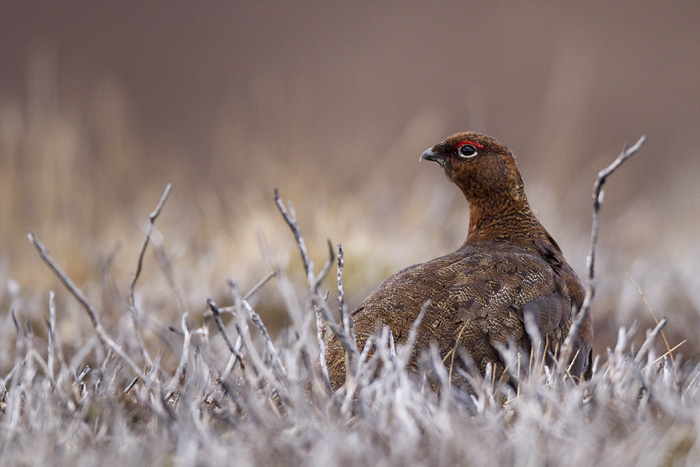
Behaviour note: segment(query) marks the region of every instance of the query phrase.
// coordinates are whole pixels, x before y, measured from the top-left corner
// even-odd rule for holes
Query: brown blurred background
[[[148,216],[168,181],[175,186],[159,224],[161,243],[175,274],[177,306],[158,261],[149,254],[141,291],[162,321],[179,324],[179,309],[201,316],[207,296],[226,298],[226,279],[235,276],[246,290],[270,269],[260,250],[267,244],[273,258],[290,261],[289,270],[300,277],[295,246],[271,199],[275,186],[293,204],[318,266],[325,260],[325,239],[345,245],[346,283],[351,307],[392,271],[454,250],[466,236],[466,204],[436,166],[417,162],[422,151],[455,131],[473,129],[493,135],[516,152],[531,202],[576,269],[583,275],[590,228],[591,189],[596,173],[643,133],[650,138],[642,151],[610,178],[603,209],[596,309],[597,353],[614,344],[618,327],[640,319],[645,327],[654,321],[625,272],[638,282],[658,316],[668,316],[671,345],[688,338],[682,353],[693,356],[698,353],[700,272],[699,223],[697,219],[700,127],[700,9],[695,2],[554,2],[174,2],[160,1],[78,2],[4,2],[0,15],[0,267],[2,314],[13,308],[21,316],[44,319],[47,289],[61,289],[26,240],[26,229],[33,230],[74,278],[97,300],[111,280],[117,293],[126,293]],[[275,320],[274,297],[259,304],[266,319]],[[42,306],[29,306],[32,293]],[[62,294],[67,310],[76,306]]]

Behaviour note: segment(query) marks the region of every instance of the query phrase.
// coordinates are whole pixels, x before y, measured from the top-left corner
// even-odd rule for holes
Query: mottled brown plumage
[[[472,132],[455,134],[424,152],[420,158],[440,163],[448,179],[462,190],[469,204],[469,226],[466,241],[458,250],[445,256],[406,268],[384,281],[353,313],[358,348],[362,349],[368,337],[380,326],[389,326],[397,343],[405,342],[412,324],[427,300],[432,300],[419,327],[411,366],[415,368],[418,355],[434,341],[447,367],[462,365],[456,349],[463,347],[471,356],[478,370],[483,373],[488,363],[495,364],[497,375],[504,371],[498,347],[513,343],[528,351],[532,345],[524,324],[526,315],[532,316],[550,353],[557,353],[572,323],[572,309],[580,309],[584,296],[584,289],[577,275],[565,260],[559,247],[533,213],[526,198],[523,183],[512,153],[495,139]],[[582,327],[574,349],[570,372],[574,376],[584,375],[590,371],[592,324],[590,315]],[[332,385],[337,388],[345,381],[345,361],[343,351],[336,337],[332,335],[327,338],[327,360]],[[455,370],[452,379],[460,378]]]

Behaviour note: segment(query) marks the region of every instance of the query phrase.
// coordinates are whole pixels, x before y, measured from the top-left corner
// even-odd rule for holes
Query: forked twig
[[[313,275],[312,266],[309,259],[307,249],[302,235],[296,220],[296,214],[290,202],[287,209],[279,196],[279,189],[274,189],[274,200],[284,219],[294,234],[296,242],[299,248],[304,269],[305,272],[309,281],[313,280]]]
[[[34,244],[44,262],[54,273],[85,310],[91,322],[95,332],[100,341],[122,359],[131,369],[138,376],[145,381],[145,376],[140,368],[121,348],[107,333],[99,321],[96,310],[84,294],[73,282],[50,255],[42,243],[38,240],[31,230],[28,234],[29,240]]]
[[[275,189],[275,202],[281,214],[293,233],[300,252],[310,290],[310,297],[316,316],[317,339],[320,352],[320,364],[323,376],[327,387],[331,388],[325,356],[325,348],[323,318],[325,318],[334,333],[347,351],[354,353],[351,342],[345,331],[334,323],[326,301],[320,292],[320,285],[327,276],[335,258],[332,243],[328,240],[329,258],[317,276],[314,272],[313,262],[309,258],[304,239],[299,228],[294,210],[290,202],[286,208],[279,196],[279,191]]]
[[[627,149],[624,149],[614,161],[606,168],[599,172],[593,188],[593,216],[590,245],[587,257],[587,268],[586,273],[585,296],[581,308],[575,316],[575,319],[563,344],[560,359],[561,364],[566,365],[569,360],[575,339],[578,338],[578,334],[583,323],[590,313],[595,292],[595,276],[594,272],[595,262],[595,256],[598,239],[600,210],[603,199],[603,193],[602,188],[607,178],[629,158],[635,154],[641,147],[646,140],[646,136],[642,135],[634,145]],[[584,354],[583,358],[588,358]]]

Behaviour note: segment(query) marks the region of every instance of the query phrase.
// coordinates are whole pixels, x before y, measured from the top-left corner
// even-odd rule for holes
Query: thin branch
[[[316,310],[322,313],[327,325],[336,336],[346,352],[349,352],[354,354],[358,353],[358,351],[355,340],[351,340],[348,334],[344,328],[335,323],[330,310],[326,303],[324,302],[319,303],[316,299],[312,298],[313,304]]]
[[[175,393],[178,386],[183,383],[189,358],[189,354],[191,343],[191,338],[192,334],[187,324],[187,313],[183,313],[181,320],[181,327],[184,337],[180,361],[178,366],[170,382],[167,387],[169,389],[164,398],[163,405],[168,406],[167,402]]]
[[[36,237],[33,232],[29,231],[28,234],[29,239],[37,249],[42,259],[47,265],[58,277],[64,285],[73,295],[83,307],[86,311],[93,327],[97,328],[100,324],[98,320],[96,311],[85,295],[77,287],[56,262],[50,256],[48,252]],[[99,332],[97,337],[100,337]]]
[[[313,267],[313,263],[309,258],[304,239],[297,222],[296,215],[290,202],[288,211],[280,199],[278,189],[275,189],[275,202],[284,219],[292,231],[299,249],[309,285],[313,293],[318,293],[318,289],[320,285],[327,276],[335,259],[335,255],[331,241],[327,241],[329,252],[329,258],[322,269],[316,277],[314,274]]]
[[[319,285],[323,280],[322,276],[319,283],[319,281],[310,284],[311,290],[311,302],[317,314],[321,313],[326,321],[331,330],[336,336],[345,350],[345,352],[349,352],[352,354],[357,354],[357,345],[353,337],[352,340],[344,326],[338,326],[333,318],[331,311],[325,298],[319,295]],[[333,249],[330,252],[330,261],[333,261]],[[351,326],[354,334],[354,326]]]
[[[122,359],[131,369],[138,376],[145,380],[145,376],[140,368],[121,348],[107,333],[99,321],[96,310],[84,294],[73,282],[49,254],[45,248],[31,231],[27,233],[29,240],[34,244],[44,262],[54,273],[85,310],[91,322],[95,332],[100,341]]]
[[[220,312],[215,303],[209,298],[207,301],[209,307],[213,314],[215,322],[227,345],[231,352],[236,358],[237,361],[240,362],[242,370],[245,370],[245,366],[244,359],[240,352],[238,351],[230,340],[220,316]]]
[[[343,272],[344,264],[344,259],[342,245],[338,244],[337,280],[339,300],[339,311],[342,325],[354,350],[353,353],[357,353],[356,342],[356,338],[354,325],[354,321],[351,314],[349,313],[345,304],[344,297]]]
[[[243,311],[245,303],[235,282],[229,280],[228,284],[230,287],[236,311],[234,314],[236,329],[243,342],[243,344],[247,350],[246,358],[247,366],[251,371],[247,371],[243,374],[251,384],[258,386],[264,382],[273,384],[277,390],[281,389],[282,382],[280,377],[286,380],[286,374],[281,374],[273,368],[274,362],[271,364],[265,356],[261,356],[256,347],[252,341],[246,315]]]
[[[594,271],[596,250],[598,239],[600,210],[603,199],[603,193],[602,188],[607,178],[629,158],[635,154],[641,147],[646,140],[646,136],[643,135],[632,147],[623,150],[617,158],[606,168],[599,172],[593,188],[593,216],[590,245],[587,257],[587,268],[586,275],[585,296],[581,308],[575,316],[575,321],[571,327],[562,347],[562,351],[560,361],[563,365],[567,365],[573,346],[574,340],[578,338],[578,334],[583,323],[590,313],[595,292],[595,276]]]
[[[149,216],[150,223],[139,254],[136,270],[132,276],[132,281],[130,287],[130,304],[134,306],[135,300],[135,286],[142,270],[144,256],[152,234],[154,229],[154,225],[155,221],[160,214],[164,204],[172,188],[172,184],[168,183],[164,192],[156,208]]]
[[[52,374],[51,377],[54,378],[54,362],[58,360],[59,366],[59,372],[66,368],[73,373],[74,378],[75,376],[73,369],[67,365],[65,357],[58,343],[56,331],[56,313],[55,294],[53,290],[49,294],[49,319],[45,321],[49,330],[48,366]]]
[[[279,272],[278,270],[274,270],[269,273],[257,283],[243,296],[243,300],[248,300],[260,290],[267,282],[274,277],[276,277]],[[233,306],[227,306],[225,307],[219,307],[218,309],[220,313],[234,313],[237,307]]]
[[[331,241],[327,239],[327,244],[329,252],[329,257],[324,266],[317,276],[314,277],[313,283],[308,284],[316,291],[318,291],[319,286],[325,279],[329,273],[335,259],[335,253]]]
[[[311,293],[311,298],[314,309],[317,314],[317,330],[320,350],[323,352],[325,345],[322,338],[323,330],[321,324],[320,314],[327,321],[332,331],[337,337],[347,352],[358,353],[353,339],[350,339],[345,330],[334,322],[326,302],[319,292],[320,285],[326,277],[329,272],[335,257],[331,241],[328,241],[329,254],[329,258],[318,275],[314,277],[313,264],[309,259],[304,239],[298,226],[295,214],[289,203],[289,212],[285,207],[279,196],[279,192],[275,188],[275,202],[289,227],[293,233],[301,255]],[[324,357],[321,357],[321,365],[324,365]]]
[[[154,226],[155,221],[160,214],[167,198],[172,188],[172,184],[168,183],[160,200],[154,211],[149,216],[149,225],[140,250],[135,271],[132,276],[132,280],[130,285],[129,302],[129,308],[135,333],[137,344],[144,359],[149,366],[152,366],[153,362],[146,348],[139,330],[138,321],[138,317],[139,311],[135,302],[135,287],[141,273],[146,250],[153,234]]]
[[[332,391],[329,376],[326,357],[326,347],[324,338],[325,328],[323,321],[323,309],[327,309],[327,298],[319,296],[319,288],[320,284],[328,274],[335,257],[332,245],[329,239],[328,243],[329,251],[329,258],[325,264],[319,275],[314,278],[313,282],[309,284],[312,294],[312,302],[316,316],[317,341],[319,348],[319,359],[323,377],[327,388]],[[313,271],[310,275],[312,277]]]
[[[285,208],[284,204],[279,197],[279,190],[275,188],[274,195],[274,199],[276,204],[284,219],[294,234],[296,242],[299,248],[304,268],[307,278],[311,281],[313,277],[312,267],[308,256],[308,252],[302,235],[296,220],[296,214],[290,202],[288,206],[289,209]]]
[[[271,279],[277,275],[278,271],[274,270],[269,273],[262,279],[251,288],[243,297],[244,300],[248,300]]]
[[[286,370],[277,352],[273,342],[262,320],[258,314],[245,299],[241,298],[240,303],[246,311],[253,322],[257,326],[261,333],[265,342],[268,352],[270,353],[273,360],[277,365],[279,370],[284,374],[286,374]],[[234,297],[240,296],[240,293],[237,284],[233,281],[229,279],[228,284]]]
[[[332,391],[332,387],[330,380],[326,355],[326,347],[324,338],[325,328],[321,311],[319,307],[315,307],[317,338],[317,342],[319,349],[319,361],[324,384],[328,390]]]
[[[127,394],[135,385],[138,382],[139,378],[137,377],[135,378],[132,379],[132,380],[126,387],[122,392],[122,394]]]
[[[50,372],[50,379],[55,383],[54,372],[54,363],[58,352],[56,352],[57,345],[55,331],[55,294],[52,289],[49,293],[49,319],[46,319],[46,323],[49,331],[48,338],[48,357],[47,366]]]

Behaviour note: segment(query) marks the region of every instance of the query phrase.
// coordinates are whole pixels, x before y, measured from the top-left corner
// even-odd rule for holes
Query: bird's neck
[[[470,209],[468,235],[464,246],[493,240],[500,241],[506,241],[518,244],[532,243],[536,238],[545,238],[548,234],[531,209],[525,195],[521,191],[521,195],[516,197],[476,199],[469,200]]]

